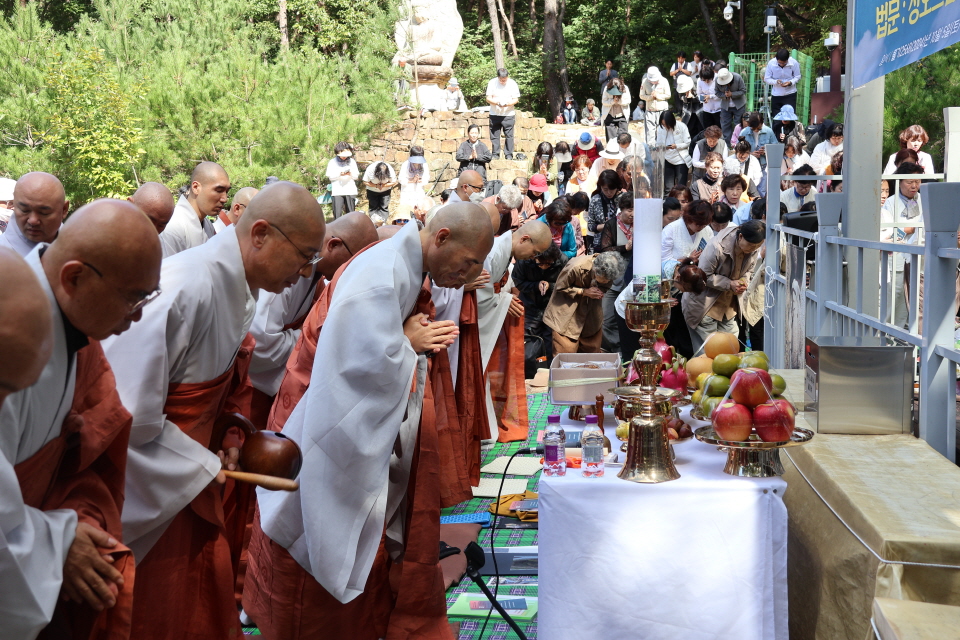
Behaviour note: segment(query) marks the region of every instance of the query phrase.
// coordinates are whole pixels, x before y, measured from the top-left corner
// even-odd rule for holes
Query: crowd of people
[[[479,477],[480,443],[528,438],[524,377],[530,343],[539,359],[562,353],[620,352],[627,361],[639,345],[622,318],[625,293],[633,279],[634,203],[652,196],[653,162],[664,162],[660,266],[678,301],[664,338],[689,358],[716,329],[736,334],[754,349],[762,349],[767,188],[780,188],[781,213],[810,210],[816,190],[842,190],[842,124],[828,122],[810,133],[797,122],[788,90],[796,83],[791,59],[777,54],[767,69],[777,88],[779,131],[737,106],[742,79],[696,54],[689,64],[682,53],[668,74],[680,90],[672,103],[669,80],[652,67],[642,81],[643,121],[656,123],[652,138],[638,139],[626,128],[631,94],[610,63],[600,75],[602,109],[591,103],[577,115],[606,127],[606,141],[584,131],[574,141],[541,142],[525,174],[506,184],[487,180],[487,165],[503,151],[510,157],[517,87],[503,69],[489,84],[491,151],[474,124],[457,150],[458,176],[437,202],[427,196],[431,179],[423,148],[415,142],[399,169],[377,160],[360,172],[350,142],[338,142],[327,168],[333,217],[328,222],[318,198],[300,185],[271,178],[261,188],[234,185],[221,165],[202,161],[177,195],[160,183],[143,183],[127,200],[99,199],[72,212],[58,177],[40,171],[0,181],[0,361],[0,488],[5,500],[0,515],[0,611],[11,637],[32,638],[42,633],[123,638],[240,638],[241,623],[258,624],[265,637],[298,638],[309,630],[333,629],[343,638],[381,638],[408,628],[446,629],[446,609],[438,565],[439,509],[468,499]],[[922,126],[905,129],[885,171],[905,177],[884,183],[881,238],[913,244],[921,240],[919,182],[934,170]],[[304,459],[297,492],[256,491],[236,477],[246,422],[299,442]],[[905,323],[909,264],[891,259],[889,276],[897,283],[895,323]],[[785,142],[781,185],[767,184],[763,145]],[[697,100],[710,115],[700,137],[691,137],[683,118]],[[358,179],[365,185],[368,211],[358,211]],[[390,207],[391,191],[399,186],[399,207]]]

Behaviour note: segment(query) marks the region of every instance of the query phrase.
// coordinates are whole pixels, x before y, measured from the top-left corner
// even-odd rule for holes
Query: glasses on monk
[[[140,310],[145,306],[156,299],[161,293],[161,288],[158,286],[153,292],[139,292],[134,294],[138,299],[134,302],[127,300],[129,308],[129,314],[133,314]],[[89,268],[102,279],[104,278],[102,272],[90,263],[82,262],[83,265]],[[127,296],[121,293],[122,298]]]
[[[344,247],[348,252],[351,257],[355,254],[354,253],[349,247],[346,242],[343,238],[337,236],[333,236],[333,238],[339,240]]]
[[[268,222],[268,224],[279,232],[286,240],[289,243],[297,250],[306,261],[303,266],[312,266],[319,262],[323,258],[318,253],[314,253],[312,257],[307,253],[302,250],[276,225]]]
[[[478,186],[478,185],[467,183],[465,185],[473,189],[477,192],[479,192],[484,189],[482,184]]]

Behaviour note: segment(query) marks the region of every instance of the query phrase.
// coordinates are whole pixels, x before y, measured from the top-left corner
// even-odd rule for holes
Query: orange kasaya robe
[[[458,378],[455,391],[455,395],[459,419],[464,440],[464,448],[468,477],[471,485],[477,486],[480,480],[481,454],[481,441],[486,438],[489,431],[489,424],[485,399],[485,387],[480,346],[476,291],[464,291],[459,320]]]
[[[234,595],[235,570],[225,524],[221,488],[209,485],[186,507],[179,512],[155,544],[137,566],[132,640],[197,640],[242,639],[243,635]],[[247,374],[255,340],[248,334],[243,342],[232,367],[209,382],[170,384],[164,414],[186,434],[204,446],[219,449],[219,443],[211,443],[213,427],[218,416],[227,408],[241,408],[234,404],[228,406],[228,399],[232,392],[240,387]],[[238,446],[240,442],[228,442],[225,437],[223,447]]]
[[[256,486],[228,479],[224,485],[223,502],[225,528],[230,546],[232,562],[236,578],[234,595],[237,606],[241,606],[243,585],[245,578],[249,542],[252,530],[256,499]],[[248,417],[255,428],[262,430],[266,428],[275,398],[254,387],[248,376],[243,379],[238,390],[231,394],[225,411],[235,412]],[[323,277],[318,277],[313,291],[311,309],[326,286]],[[306,313],[282,328],[285,330],[301,328],[308,314]]]
[[[324,636],[331,640],[402,640],[452,640],[452,633],[447,623],[444,585],[438,557],[441,493],[450,501],[470,492],[462,444],[464,440],[456,416],[456,399],[442,377],[450,378],[449,367],[442,352],[433,356],[427,378],[422,412],[405,503],[407,507],[403,560],[392,561],[382,540],[363,593],[346,604],[339,602],[290,556],[289,552],[264,534],[256,518],[249,549],[248,578],[242,605],[264,635],[272,640],[291,640]],[[270,428],[280,430],[308,386],[317,340],[344,264],[327,287],[308,316],[271,415]],[[426,313],[432,317],[433,309],[428,280],[423,284],[414,313]]]
[[[490,386],[491,397],[497,421],[499,442],[525,441],[529,434],[528,411],[526,394],[524,360],[524,318],[507,314],[491,355],[485,374]],[[494,284],[495,292],[499,293],[509,276],[506,272],[500,282]]]
[[[31,457],[15,466],[25,504],[41,510],[70,509],[77,511],[79,522],[89,524],[107,532],[119,541],[122,533],[121,514],[123,504],[127,450],[132,418],[122,404],[116,389],[114,376],[98,341],[92,341],[76,353],[76,383],[73,402],[59,436],[46,444]],[[41,639],[68,638],[75,640],[124,640],[137,637],[131,633],[134,587],[134,559],[130,550],[119,543],[113,550],[101,550],[114,558],[114,567],[123,575],[124,585],[120,588],[115,606],[99,613],[85,604],[59,601],[52,623],[39,634]]]

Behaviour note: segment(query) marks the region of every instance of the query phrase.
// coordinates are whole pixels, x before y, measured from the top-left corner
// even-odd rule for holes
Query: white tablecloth
[[[619,468],[608,468],[603,479],[582,479],[579,469],[570,469],[565,477],[541,477],[540,485],[538,636],[547,640],[640,640],[787,640],[787,512],[782,500],[786,484],[781,478],[753,479],[732,477],[722,472],[726,454],[695,440],[676,446],[679,480],[658,484],[638,484],[618,479]],[[616,449],[613,414],[609,412],[605,431]],[[564,418],[564,427],[581,426]]]

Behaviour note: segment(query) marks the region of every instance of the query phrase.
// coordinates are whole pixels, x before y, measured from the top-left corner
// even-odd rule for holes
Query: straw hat
[[[624,159],[625,156],[616,139],[607,140],[607,143],[603,151],[599,154],[601,158],[620,160]],[[612,149],[616,151],[611,151]]]
[[[727,68],[723,68],[717,73],[716,78],[716,83],[722,85],[726,85],[731,83],[733,79],[733,75],[731,71]]]

